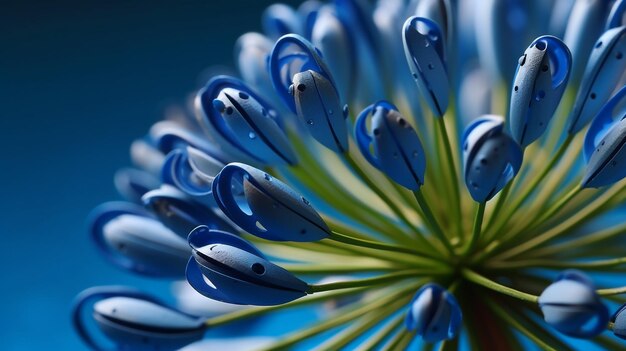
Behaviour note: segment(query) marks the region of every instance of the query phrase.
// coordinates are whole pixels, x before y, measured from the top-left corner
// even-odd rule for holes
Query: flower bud
[[[419,289],[410,304],[405,323],[408,330],[414,331],[427,342],[437,342],[454,338],[457,334],[461,326],[462,317],[462,313],[458,303],[455,297],[440,286],[432,283],[426,285]]]

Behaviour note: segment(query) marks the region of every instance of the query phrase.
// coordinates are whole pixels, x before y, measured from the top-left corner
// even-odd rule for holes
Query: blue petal
[[[578,92],[572,112],[569,117],[567,129],[569,134],[574,134],[581,130],[586,124],[592,120],[600,109],[608,99],[618,83],[622,74],[626,68],[626,58],[623,57],[626,53],[626,27],[620,27],[608,31],[603,34],[597,42],[590,56],[580,88]]]
[[[571,65],[571,55],[568,48],[558,38],[550,36],[543,36],[536,39],[519,59],[511,98],[510,117],[512,136],[522,147],[526,147],[541,136],[547,127],[561,99],[568,81]]]
[[[195,228],[200,225],[206,225],[213,229],[233,230],[232,226],[225,221],[209,208],[202,204],[195,201],[180,191],[173,187],[165,185],[160,188],[145,194],[143,198],[145,206],[151,210],[159,219],[164,224],[183,238],[187,238],[188,234]]]
[[[464,153],[463,157],[465,170],[464,175],[466,185],[473,199],[478,202],[488,201],[500,191],[518,172],[521,166],[523,154],[521,147],[508,135],[503,132],[503,120],[496,116],[483,116],[475,121],[466,128],[462,141]]]
[[[139,274],[155,277],[180,277],[184,272],[184,264],[191,253],[184,240],[161,224],[142,208],[130,203],[112,202],[103,204],[92,211],[89,220],[89,230],[91,237],[99,251],[110,262],[116,266]]]
[[[219,76],[214,78],[202,89],[198,92],[195,103],[199,122],[217,142],[221,146],[226,148],[228,152],[246,159],[252,159],[258,162],[273,164],[295,164],[297,160],[294,152],[285,132],[282,128],[276,112],[270,105],[241,81],[227,76]]]
[[[420,89],[422,95],[426,100],[435,114],[439,117],[443,116],[448,106],[449,86],[447,70],[445,64],[444,43],[444,39],[438,25],[434,22],[428,19],[416,17],[411,17],[405,22],[403,30],[403,40],[406,58],[410,69],[413,76]]]
[[[546,288],[539,297],[539,305],[544,315],[546,322],[562,333],[573,337],[584,338],[590,338],[596,336],[604,330],[609,319],[608,310],[601,302],[590,279],[581,272],[571,270],[565,272],[553,283]]]
[[[613,5],[607,19],[605,30],[608,30],[614,28],[620,27],[624,25],[623,21],[624,17],[624,14],[626,10],[626,0],[616,0]]]
[[[612,125],[604,137],[602,137],[589,159],[587,166],[585,175],[582,181],[582,187],[586,188],[591,187],[596,188],[613,184],[626,177],[626,147],[624,147],[626,143],[626,120],[623,116],[619,121]]]
[[[340,102],[340,97],[330,71],[321,57],[318,49],[305,39],[297,35],[287,35],[282,37],[276,42],[270,58],[270,73],[274,87],[285,103],[305,124],[315,139],[323,145],[338,153],[348,150],[348,138],[346,122],[347,110]]]
[[[424,176],[426,165],[425,153],[418,136],[415,131],[402,115],[398,112],[396,107],[385,101],[381,101],[367,107],[357,118],[355,128],[355,136],[359,149],[369,162],[399,184],[409,189],[416,190],[424,183]],[[371,116],[371,128],[373,136],[367,130],[367,120]],[[372,144],[374,155],[369,151]]]
[[[405,322],[407,329],[414,331],[427,342],[437,342],[448,339],[454,338],[457,334],[461,326],[462,314],[460,307],[454,296],[438,285],[430,283],[424,286],[417,292],[410,304],[410,309],[407,315]]]
[[[215,204],[211,195],[211,188],[212,182],[216,174],[223,168],[224,164],[199,150],[188,146],[186,149],[178,149],[171,152],[168,155],[162,169],[161,176],[163,183],[172,185],[200,202],[208,205]]]
[[[330,230],[322,219],[306,200],[283,183],[264,172],[247,165],[239,163],[231,163],[223,169],[213,182],[213,193],[220,208],[233,222],[249,233],[269,240],[282,241],[298,241],[305,242],[318,241],[327,237]]]
[[[446,1],[442,0],[423,0],[418,2],[415,12],[416,17],[426,18],[436,23],[441,30],[442,34],[444,38],[448,38],[448,27],[451,20],[449,11],[446,7]]]
[[[267,92],[267,98],[273,97],[273,90],[269,76],[268,64],[268,60],[273,44],[271,40],[259,33],[249,32],[239,37],[235,44],[235,61],[240,74],[243,80],[258,91]]]
[[[294,33],[298,34],[302,33],[303,27],[302,21],[298,13],[294,9],[287,5],[283,4],[272,4],[262,13],[262,23],[265,33],[271,38],[275,39],[287,34]]]
[[[117,345],[134,350],[174,350],[199,340],[203,337],[205,330],[202,319],[190,316],[168,306],[136,297],[116,296],[101,300],[94,304],[94,310],[93,317],[104,334],[110,339],[115,341]]]
[[[141,203],[141,197],[147,192],[160,187],[160,180],[148,172],[130,168],[124,168],[116,171],[114,178],[114,183],[117,190],[126,200],[136,203]]]
[[[208,140],[203,136],[182,127],[177,123],[169,121],[162,121],[154,124],[150,130],[150,138],[155,147],[165,156],[174,149],[183,148],[190,146],[199,149],[208,154],[209,154],[223,162],[228,158],[218,149],[216,145]]]

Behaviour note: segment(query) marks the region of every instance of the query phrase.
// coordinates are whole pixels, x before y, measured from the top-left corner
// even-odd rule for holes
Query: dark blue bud
[[[626,1],[622,0],[616,0],[613,5],[608,16],[606,25],[605,30],[607,30],[623,26],[626,23],[623,23],[624,15],[626,8]]]
[[[160,151],[165,156],[175,149],[185,148],[191,146],[224,161],[226,158],[222,152],[218,149],[216,145],[208,140],[203,136],[182,127],[177,123],[169,121],[162,121],[153,125],[149,134],[151,140],[156,149]]]
[[[245,164],[237,163],[230,163],[218,174],[213,183],[213,194],[218,205],[227,217],[244,230],[254,235],[270,240],[308,242],[318,241],[327,237],[330,231],[327,225],[306,199],[295,192],[285,184],[262,171]]]
[[[432,283],[423,286],[418,291],[411,301],[405,322],[407,329],[415,332],[427,342],[437,342],[454,338],[457,334],[461,326],[462,318],[462,312],[456,298],[439,285]]]
[[[227,153],[242,159],[271,164],[297,164],[297,159],[290,143],[275,110],[263,99],[240,80],[226,76],[217,76],[198,92],[195,102],[198,121]]]
[[[301,34],[303,29],[303,23],[298,13],[290,6],[283,4],[272,4],[262,13],[262,23],[264,31],[270,38],[276,39],[284,35],[292,33]]]
[[[359,148],[361,152],[369,162],[399,184],[411,190],[417,190],[423,184],[426,165],[425,153],[417,134],[408,121],[400,114],[395,106],[385,101],[380,101],[375,104],[368,106],[357,118],[355,128],[355,137]],[[371,134],[367,128],[367,120],[371,115]]]
[[[170,184],[187,194],[204,203],[213,203],[211,193],[211,186],[214,178],[224,165],[223,163],[197,149],[188,146],[187,148],[174,150],[168,154],[162,168],[161,177],[164,184]]]
[[[204,296],[220,301],[236,304],[253,305],[275,305],[285,303],[305,296],[309,285],[297,278],[289,272],[265,259],[259,251],[243,239],[229,233],[218,231],[212,231],[205,227],[200,227],[191,232],[189,238],[189,243],[193,250],[193,256],[189,261],[187,267],[187,278],[191,286]]]
[[[484,202],[489,200],[494,196],[510,181],[515,177],[521,167],[523,155],[521,147],[507,134],[503,131],[504,121],[500,116],[486,115],[477,119],[466,128],[462,139],[463,151],[464,175],[466,185],[473,199],[478,202]]]
[[[340,21],[335,12],[329,7],[324,7],[318,11],[311,32],[311,43],[322,52],[324,59],[328,66],[331,73],[335,80],[342,101],[346,101],[354,90],[353,85],[356,67],[354,63],[356,61],[353,43],[344,24]]]
[[[212,229],[233,230],[232,226],[219,216],[210,208],[205,205],[194,200],[189,196],[171,186],[164,185],[158,189],[146,193],[142,199],[146,207],[151,210],[163,224],[185,239],[192,230],[200,225],[207,225]]]
[[[405,21],[403,29],[403,39],[405,54],[411,72],[419,88],[422,95],[426,100],[433,111],[437,116],[442,117],[447,109],[450,89],[448,78],[444,48],[444,40],[440,28],[436,23],[429,19],[417,17],[411,17]]]
[[[626,304],[623,304],[614,314],[611,318],[611,322],[613,323],[613,334],[620,338],[626,339]]]
[[[126,200],[136,203],[141,203],[141,198],[145,193],[150,191],[159,187],[161,183],[158,178],[154,177],[151,173],[136,169],[128,168],[124,168],[116,171],[114,178],[114,183],[117,190]]]
[[[626,167],[623,166],[626,162],[626,148],[623,147],[626,143],[626,116],[624,108],[624,104],[626,96],[626,85],[609,100],[594,119],[589,128],[585,137],[584,146],[584,152],[587,163],[586,172],[582,182],[582,187],[591,187],[596,188],[612,184],[626,177]]]
[[[538,38],[533,42],[519,59],[511,95],[510,116],[511,130],[513,138],[524,148],[541,136],[547,127],[564,93],[569,77],[572,60],[569,50],[561,40],[552,36],[543,36]]]
[[[539,297],[538,302],[547,323],[562,333],[576,338],[592,338],[604,331],[609,320],[608,309],[602,303],[590,278],[583,273],[575,270],[567,270],[558,277],[555,282],[548,286]]]
[[[323,145],[336,152],[340,153],[348,150],[348,133],[345,118],[345,107],[341,103],[337,87],[326,64],[322,59],[319,50],[301,36],[293,34],[281,37],[276,43],[270,57],[270,73],[274,87],[288,107],[303,121],[314,138]]]
[[[174,233],[153,217],[144,209],[131,203],[115,202],[109,202],[101,205],[92,211],[89,218],[89,231],[92,239],[98,249],[108,261],[118,267],[146,276],[172,278],[181,277],[184,273],[184,268],[190,252],[184,239]]]
[[[624,70],[626,70],[626,58],[623,57],[626,53],[626,27],[619,27],[607,31],[599,38],[594,47],[589,58],[582,81],[574,105],[573,109],[568,121],[567,129],[569,134],[574,134],[581,130],[586,124],[592,120],[611,95],[619,81]]]
[[[119,287],[100,287],[86,290],[77,297],[73,309],[73,320],[74,326],[84,342],[94,350],[109,350],[97,336],[90,332],[87,323],[92,320],[105,337],[115,345],[115,350],[176,350],[184,346],[202,339],[206,329],[203,319],[189,315],[166,305],[149,295],[130,289]],[[89,317],[86,316],[87,308],[93,302]]]

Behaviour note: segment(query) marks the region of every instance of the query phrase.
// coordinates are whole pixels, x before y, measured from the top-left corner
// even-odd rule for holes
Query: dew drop
[[[265,173],[264,176],[265,179],[269,181],[271,181],[271,176],[269,174]]]
[[[428,66],[429,69],[432,70],[434,69],[434,65],[431,63],[429,63]]]
[[[250,139],[254,139],[256,138],[256,134],[253,132],[249,132],[248,136]]]
[[[418,157],[418,153],[419,152],[415,151],[412,153],[412,157],[414,158]]]
[[[329,109],[328,112],[329,115],[333,115],[334,113],[332,109]]]
[[[307,121],[308,126],[309,125],[314,125],[314,121],[310,119]]]
[[[535,99],[537,101],[541,101],[545,96],[545,91],[541,90],[536,94]]]
[[[307,205],[310,205],[310,202],[306,199],[303,197],[301,197],[302,202]]]

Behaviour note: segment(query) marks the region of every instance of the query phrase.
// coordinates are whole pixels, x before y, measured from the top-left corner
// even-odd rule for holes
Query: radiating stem
[[[372,334],[369,338],[356,348],[355,351],[368,351],[376,349],[379,344],[386,338],[395,330],[402,325],[405,319],[405,314],[399,314],[389,321],[380,329],[376,333]]]
[[[312,294],[325,291],[361,287],[365,286],[380,285],[410,278],[416,278],[421,275],[415,270],[411,269],[374,277],[355,280],[321,284],[310,284],[306,293]]]
[[[459,235],[463,232],[461,220],[462,216],[460,192],[458,184],[458,174],[456,170],[456,167],[449,137],[446,129],[445,122],[442,117],[437,118],[437,125],[442,136],[445,152],[445,156],[451,180],[451,187],[453,198],[453,203],[449,205],[453,210],[455,215],[453,216],[457,229],[457,235]]]
[[[465,278],[472,282],[498,292],[521,300],[530,302],[537,303],[538,297],[534,295],[522,292],[517,290],[500,284],[472,271],[468,269],[462,269],[462,274]]]
[[[464,256],[471,252],[474,248],[480,236],[482,225],[486,204],[485,201],[478,203],[475,216],[472,233],[469,241],[465,249]]]
[[[442,260],[437,254],[433,252],[419,251],[414,248],[409,247],[405,247],[362,239],[355,238],[335,231],[331,231],[329,235],[328,239],[336,241],[345,243],[351,245],[394,252],[402,252],[413,255],[420,254],[438,260]]]
[[[451,245],[447,237],[444,233],[431,210],[420,189],[413,192],[418,203],[424,213],[425,219],[428,224],[430,228],[437,237],[446,247],[451,254],[454,254],[454,249]]]

